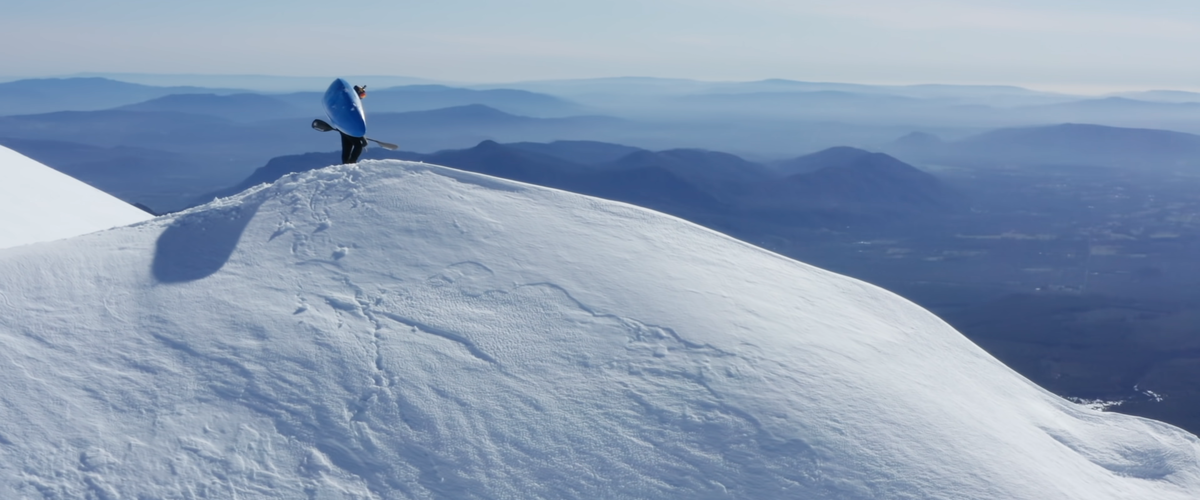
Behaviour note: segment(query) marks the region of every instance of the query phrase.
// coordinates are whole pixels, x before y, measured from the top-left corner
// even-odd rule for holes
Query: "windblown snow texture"
[[[1015,374],[926,311],[875,287],[793,261],[674,218],[622,204],[422,164],[371,161],[303,173],[175,216],[53,243],[0,250],[0,498],[455,498],[1186,499],[1200,492],[1200,445],[1194,436],[1162,423],[1086,409],[1055,397]]]
[[[0,225],[0,249],[70,237],[150,219],[151,215],[99,190],[0,145],[0,211],[3,221]]]

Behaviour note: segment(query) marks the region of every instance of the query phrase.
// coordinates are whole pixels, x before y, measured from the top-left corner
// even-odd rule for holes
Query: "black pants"
[[[367,140],[362,137],[353,137],[341,132],[342,152],[342,164],[356,163],[367,144]]]

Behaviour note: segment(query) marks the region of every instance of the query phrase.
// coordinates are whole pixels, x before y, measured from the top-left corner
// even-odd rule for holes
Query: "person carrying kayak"
[[[359,158],[367,144],[367,139],[364,137],[353,137],[339,130],[343,150],[342,153],[342,164],[357,163]],[[355,84],[354,89],[360,100],[365,99],[367,95],[365,85],[361,86]]]
[[[366,96],[366,85],[352,85],[340,78],[332,83],[321,100],[329,122],[319,119],[312,120],[311,127],[320,132],[339,131],[343,147],[342,160],[343,164],[356,163],[369,141],[389,150],[398,150],[398,145],[367,137],[366,130],[365,114],[362,103]]]

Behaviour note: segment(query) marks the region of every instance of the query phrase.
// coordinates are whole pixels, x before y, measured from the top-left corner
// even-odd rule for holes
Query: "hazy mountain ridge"
[[[208,98],[171,100],[129,109],[54,113],[0,117],[0,136],[24,143],[12,143],[17,150],[28,147],[31,155],[44,158],[44,148],[31,146],[41,140],[104,148],[122,148],[131,161],[165,173],[165,191],[156,188],[151,192],[120,194],[126,201],[146,203],[158,210],[172,211],[182,208],[191,197],[223,185],[235,183],[272,158],[298,151],[339,148],[336,134],[320,135],[308,126],[315,115],[249,122],[235,121],[241,114],[234,101],[218,96],[219,107],[206,110]],[[520,117],[478,104],[446,109],[406,113],[371,113],[372,136],[399,141],[405,146],[430,152],[473,145],[492,138],[512,140],[585,137],[600,129],[619,127],[622,121],[604,117],[544,118]],[[66,170],[92,161],[86,148],[65,148],[45,160],[50,166]],[[171,189],[176,193],[175,201],[168,200]],[[87,182],[96,182],[95,177],[80,177]],[[144,110],[162,105],[163,110]],[[200,169],[196,162],[208,164]]]
[[[839,146],[796,158],[772,162],[771,166],[778,170],[778,175],[785,176],[811,172],[824,168],[834,163],[852,162],[871,153],[861,149],[845,146]]]
[[[942,142],[930,135],[909,135],[882,149],[909,161],[978,166],[1039,165],[1092,166],[1167,171],[1200,167],[1200,136],[1185,133],[1162,130],[1121,128],[1081,124],[1063,124],[1053,126],[1005,129],[997,130],[951,142]]]
[[[591,140],[656,151],[695,148],[753,154],[757,161],[794,156],[841,145],[893,152],[910,161],[970,158],[970,154],[941,155],[937,151],[896,148],[887,143],[907,130],[925,130],[954,139],[996,123],[1051,121],[1056,116],[1081,114],[1070,109],[1102,109],[1084,114],[1104,123],[1109,104],[1081,102],[1000,109],[987,103],[991,96],[1052,96],[1011,87],[919,86],[895,87],[777,81],[736,83],[616,79],[615,93],[625,92],[632,101],[606,106],[514,89],[469,89],[428,85],[373,90],[367,102],[371,135],[422,153],[471,147],[482,141],[547,143],[564,140]],[[322,117],[318,92],[271,95],[216,95],[210,90],[203,95],[169,95],[112,110],[8,116],[0,118],[0,137],[71,142],[106,147],[126,146],[160,150],[192,156],[214,166],[204,172],[208,186],[233,184],[276,156],[336,146],[336,141],[314,137],[307,127],[309,120]],[[1145,107],[1147,115],[1134,121],[1153,121],[1153,115],[1180,126],[1197,114],[1185,105],[1119,101],[1118,114]],[[487,106],[481,100],[499,106],[508,101],[536,113],[587,111],[612,115],[541,118]],[[386,112],[391,102],[403,108],[462,102],[461,106],[403,113]],[[1091,161],[1089,156],[1065,152],[1053,161]],[[70,80],[76,85],[130,85],[112,81]],[[948,116],[950,128],[918,126],[912,122],[943,122]],[[604,81],[570,83],[586,89],[614,82]],[[39,87],[39,81],[5,83],[16,88]],[[626,109],[634,109],[638,119],[620,118]],[[732,104],[694,105],[733,98]],[[1172,157],[1148,156],[1154,161],[1172,161]],[[903,117],[887,110],[905,108]],[[590,163],[577,156],[572,161]],[[743,114],[735,120],[730,112]]]
[[[324,76],[290,76],[246,74],[238,75],[206,74],[166,74],[97,72],[71,75],[65,76],[69,78],[88,78],[97,77],[137,84],[163,87],[186,86],[198,86],[210,88],[235,88],[271,94],[298,92],[326,86],[330,83],[332,77]],[[351,81],[370,81],[373,85],[386,86],[422,85],[436,83],[432,80],[413,77],[386,75],[346,75],[345,78]]]
[[[0,144],[131,204],[141,204],[155,211],[182,208],[183,202],[220,185],[210,178],[208,164],[189,155],[159,150],[124,146],[104,147],[61,141],[49,141],[0,137]]]
[[[744,82],[718,82],[694,80],[636,77],[569,80],[556,80],[479,85],[475,88],[517,88],[584,99],[597,96],[632,95],[684,95],[758,93],[762,92],[797,93],[829,91],[847,93],[884,95],[917,99],[942,99],[951,102],[1003,103],[1008,105],[1037,104],[1075,100],[1083,97],[1047,92],[1041,92],[1013,86],[991,85],[920,84],[914,85],[879,85],[832,82],[813,82],[782,79],[772,79]]]
[[[474,105],[482,105],[512,114],[534,117],[560,117],[586,114],[587,110],[577,104],[552,96],[511,89],[477,90],[430,85],[369,89],[366,104],[371,113],[402,113]],[[301,92],[284,94],[172,94],[144,102],[123,106],[119,109],[158,111],[174,111],[202,114],[215,114],[241,121],[255,121],[324,114],[320,104],[323,92]]]
[[[252,122],[239,122],[203,109],[205,98],[195,105],[177,106],[166,103],[157,111],[158,104],[119,109],[80,112],[68,111],[32,115],[0,116],[0,136],[28,139],[57,140],[102,146],[143,146],[152,144],[159,148],[198,154],[221,149],[237,155],[283,153],[307,148],[316,138],[308,125],[313,118],[321,118],[324,114],[305,114],[294,118],[257,120]],[[425,141],[424,150],[447,149],[441,145],[463,141],[464,137],[487,136],[540,137],[564,134],[585,136],[596,131],[629,125],[626,121],[610,117],[586,116],[559,118],[538,118],[515,115],[479,104],[401,113],[370,113],[371,134],[383,137],[406,137]],[[217,96],[229,107],[236,108],[236,103]]]
[[[855,213],[887,213],[893,211],[906,211],[914,213],[953,212],[969,205],[964,198],[932,175],[885,154],[864,152],[858,155],[843,155],[844,151],[815,153],[828,160],[828,164],[809,172],[798,173],[779,180],[760,185],[748,202],[759,209],[771,207],[777,208],[840,211]],[[810,163],[792,161],[792,165]]]
[[[463,150],[448,150],[430,154],[385,151],[377,148],[368,150],[364,158],[416,160],[499,177],[647,206],[674,213],[710,212],[722,206],[715,198],[669,170],[657,165],[620,165],[615,162],[598,166],[589,166],[530,150],[528,143],[516,148],[491,141],[483,141],[475,147]],[[273,182],[286,174],[306,171],[336,164],[339,160],[338,153],[311,153],[276,158],[238,185],[197,198],[194,203],[206,203],[215,197],[231,195],[263,182]],[[596,149],[598,143],[576,143],[590,150]],[[625,149],[619,145],[604,145],[613,149]],[[558,151],[564,154],[566,149],[560,146]]]
[[[115,108],[144,111],[172,111],[201,114],[214,114],[239,121],[257,121],[322,113],[320,102],[322,91],[281,93],[252,92],[244,90],[195,87],[157,87],[93,77],[83,78],[21,80],[0,84],[0,116],[39,114],[61,111],[96,111]],[[579,105],[555,96],[514,89],[495,89],[479,90],[427,84],[372,88],[369,94],[368,106],[374,112],[408,112],[480,104],[515,114],[537,117],[561,117],[590,113]]]
[[[228,95],[206,94],[172,94],[151,100],[119,107],[118,110],[139,111],[164,111],[216,116],[234,121],[248,122],[309,116],[304,110],[276,97],[257,94],[232,94]]]
[[[557,117],[598,114],[660,122],[687,116],[721,120],[737,116],[744,120],[839,121],[862,127],[884,123],[926,127],[991,128],[1070,122],[1086,122],[1114,126],[1176,129],[1200,132],[1200,119],[1196,118],[1195,103],[1162,97],[1188,95],[1181,92],[1146,93],[1144,102],[1127,99],[1140,94],[1128,94],[1106,99],[1032,91],[1016,87],[976,85],[915,85],[897,86],[767,80],[755,82],[709,82],[642,78],[559,81],[459,87],[426,84],[385,87],[371,91],[367,109],[383,112],[406,112],[476,104],[482,104],[514,114],[538,117]],[[152,87],[108,80],[79,78],[65,80],[72,88],[42,96],[29,90],[53,85],[31,80],[0,84],[0,103],[7,94],[16,102],[38,103],[36,109],[0,110],[0,114],[29,114],[61,110],[102,109],[180,93],[232,94],[246,91],[223,89]],[[91,94],[106,95],[115,84],[148,93],[144,99],[122,102],[98,101],[83,107],[56,106],[57,99],[81,98]],[[320,114],[319,87],[310,92],[266,95],[287,102],[302,112]],[[850,135],[839,141],[851,145]],[[666,147],[695,146],[677,143]],[[598,138],[613,141],[612,135]],[[5,94],[5,84],[13,91]]]
[[[642,151],[641,148],[595,141],[555,141],[551,143],[520,142],[506,144],[507,146],[556,157],[572,162],[587,165],[600,165],[615,161],[637,151]]]
[[[785,172],[726,153],[700,150],[633,151],[613,161],[589,165],[569,161],[563,158],[582,155],[571,148],[587,151],[624,151],[624,146],[591,142],[562,142],[535,146],[529,143],[507,144],[485,141],[472,148],[424,155],[368,149],[368,157],[416,160],[648,207],[703,223],[753,225],[752,219],[796,221],[797,213],[806,224],[828,224],[832,220],[879,221],[925,213],[951,213],[964,207],[961,197],[929,175],[883,154],[845,148],[815,154],[793,161],[811,166],[816,172],[788,176]],[[196,199],[197,204],[232,194],[262,182],[271,182],[286,174],[322,167],[339,161],[334,153],[297,155],[277,158],[238,185]],[[538,150],[557,151],[557,156],[542,153]]]
[[[683,116],[706,115],[747,117],[801,117],[811,119],[861,119],[867,116],[920,110],[925,111],[931,104],[923,100],[886,94],[855,93],[835,90],[818,90],[805,92],[765,92],[719,93],[679,96],[658,103],[663,112],[670,111],[672,115]]]
[[[634,168],[654,165],[662,167],[681,177],[690,178],[695,182],[710,185],[710,189],[721,189],[720,184],[728,182],[743,183],[756,182],[773,176],[774,172],[762,164],[745,160],[735,155],[723,152],[697,149],[673,149],[662,151],[635,151],[611,163],[611,168]]]
[[[1117,97],[1125,97],[1138,100],[1164,102],[1187,103],[1193,103],[1200,102],[1200,93],[1174,90],[1152,90],[1148,91],[1125,92],[1116,94]]]
[[[67,141],[104,147],[127,146],[139,146],[152,143],[159,147],[175,147],[185,151],[197,151],[212,147],[219,142],[207,140],[215,137],[236,135],[229,132],[238,128],[229,120],[217,116],[167,111],[99,110],[95,111],[65,111],[33,115],[0,116],[0,135],[15,138]]]
[[[549,118],[589,114],[588,110],[577,104],[555,96],[514,89],[497,89],[479,90],[459,88],[440,85],[416,85],[373,90],[369,94],[369,103],[373,111],[384,112],[398,112],[419,111],[474,104],[483,105],[510,113],[532,117]]]
[[[220,89],[184,86],[178,87],[158,87],[128,83],[104,78],[65,78],[31,79],[0,83],[0,116],[43,113],[59,111],[94,111],[132,104],[175,94],[218,93],[225,94],[243,92],[235,89]]]

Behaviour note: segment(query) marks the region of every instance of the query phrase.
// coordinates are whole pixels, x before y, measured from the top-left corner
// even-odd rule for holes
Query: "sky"
[[[39,77],[95,72],[317,76],[336,74],[398,75],[467,83],[624,76],[642,76],[742,81],[770,78],[888,84],[931,83],[1013,84],[1052,90],[1200,89],[1200,65],[1195,64],[1195,47],[1200,46],[1200,2],[1189,0],[1005,0],[614,0],[581,2],[569,0],[451,0],[427,1],[391,0],[256,2],[210,0],[203,2],[45,0],[6,4],[0,23],[0,78]]]

